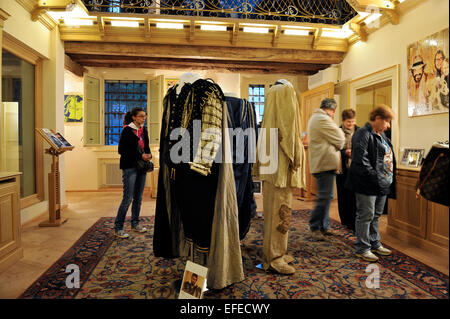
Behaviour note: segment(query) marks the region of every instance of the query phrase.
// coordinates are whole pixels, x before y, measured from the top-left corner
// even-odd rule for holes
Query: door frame
[[[399,83],[400,65],[398,64],[390,67],[364,76],[350,81],[348,88],[348,106],[356,111],[357,94],[357,90],[386,81],[391,80],[392,85],[391,88],[391,99],[392,103],[391,107],[396,115],[392,122],[392,142],[395,154],[399,154],[399,114],[400,97],[399,90]]]

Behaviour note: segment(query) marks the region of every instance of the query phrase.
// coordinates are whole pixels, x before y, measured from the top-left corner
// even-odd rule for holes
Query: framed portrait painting
[[[448,28],[418,41],[408,46],[407,56],[408,78],[408,117],[436,114],[449,112],[449,30]]]

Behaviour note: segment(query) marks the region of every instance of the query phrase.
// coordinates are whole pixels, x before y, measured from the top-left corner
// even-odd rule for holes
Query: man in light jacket
[[[312,236],[315,240],[325,240],[324,235],[335,235],[330,229],[329,209],[333,196],[334,184],[336,172],[340,167],[341,162],[340,155],[340,150],[344,147],[345,137],[342,131],[333,120],[337,104],[335,100],[330,98],[326,98],[321,103],[320,108],[315,110],[308,123],[309,153],[308,151],[310,171],[316,180],[318,187],[318,199],[315,207],[311,214],[309,223]]]

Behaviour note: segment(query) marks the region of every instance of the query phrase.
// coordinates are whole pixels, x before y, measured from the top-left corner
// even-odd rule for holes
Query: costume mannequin
[[[237,94],[232,92],[227,92],[223,94],[226,96],[225,97],[239,98]]]
[[[184,73],[175,87],[169,89],[164,99],[164,110],[160,140],[161,146],[160,166],[165,168],[164,172],[160,173],[158,185],[158,196],[156,204],[154,240],[154,252],[156,257],[174,258],[187,255],[190,246],[192,258],[195,251],[202,261],[209,269],[207,282],[209,288],[220,289],[244,279],[239,239],[236,193],[231,160],[215,162],[220,145],[225,145],[222,157],[226,156],[228,134],[227,125],[228,113],[222,91],[218,85],[213,82],[201,79],[198,74]],[[180,141],[170,139],[171,131],[181,127],[190,146],[188,160],[174,161],[169,151]],[[214,133],[206,136],[213,136],[213,147],[209,147],[210,140],[195,141],[194,136],[195,121],[201,121],[201,133],[208,129],[213,129]]]
[[[227,104],[229,116],[228,123],[230,128],[236,131],[233,140],[232,150],[233,154],[233,168],[236,187],[236,191],[239,214],[239,232],[240,240],[244,239],[249,230],[251,220],[256,214],[256,203],[254,198],[253,185],[253,179],[251,173],[254,154],[256,147],[257,134],[255,109],[253,104],[244,99],[239,99],[235,93],[225,93],[225,99]]]
[[[301,140],[300,111],[294,86],[288,81],[283,79],[277,81],[268,91],[267,104],[263,119],[257,152],[269,154],[270,162],[278,164],[275,168],[269,171],[265,170],[264,163],[260,163],[258,157],[253,171],[263,182],[264,228],[263,261],[263,266],[265,270],[271,269],[282,274],[294,274],[296,269],[288,264],[295,259],[287,254],[287,242],[291,214],[292,188],[300,188],[305,186],[305,152]],[[270,152],[271,135],[274,131],[269,129],[278,129],[278,136],[272,136],[272,142],[277,144],[277,152]]]
[[[183,87],[186,83],[193,83],[198,80],[202,78],[199,74],[188,72],[181,75],[179,81],[177,82],[176,93],[178,95],[179,95]]]

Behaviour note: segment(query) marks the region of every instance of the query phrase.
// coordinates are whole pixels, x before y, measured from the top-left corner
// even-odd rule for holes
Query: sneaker
[[[114,234],[116,237],[123,238],[127,238],[129,237],[129,233],[128,235],[123,229],[121,230],[115,230]]]
[[[312,238],[316,241],[325,241],[326,239],[320,230],[315,230],[317,231],[313,231],[311,232]]]
[[[366,261],[370,262],[374,262],[378,261],[379,258],[370,251],[367,251],[361,254],[359,253],[355,253],[355,255],[361,258]]]
[[[130,228],[135,232],[142,233],[147,232],[147,228],[144,227],[140,225],[137,225],[137,226]]]
[[[392,252],[392,251],[388,249],[383,247],[384,246],[381,246],[376,249],[374,249],[370,250],[374,253],[376,253],[380,255],[387,256],[391,254]]]
[[[328,236],[336,236],[337,234],[338,233],[330,229],[326,229],[328,230],[323,230],[322,233],[323,235]]]

